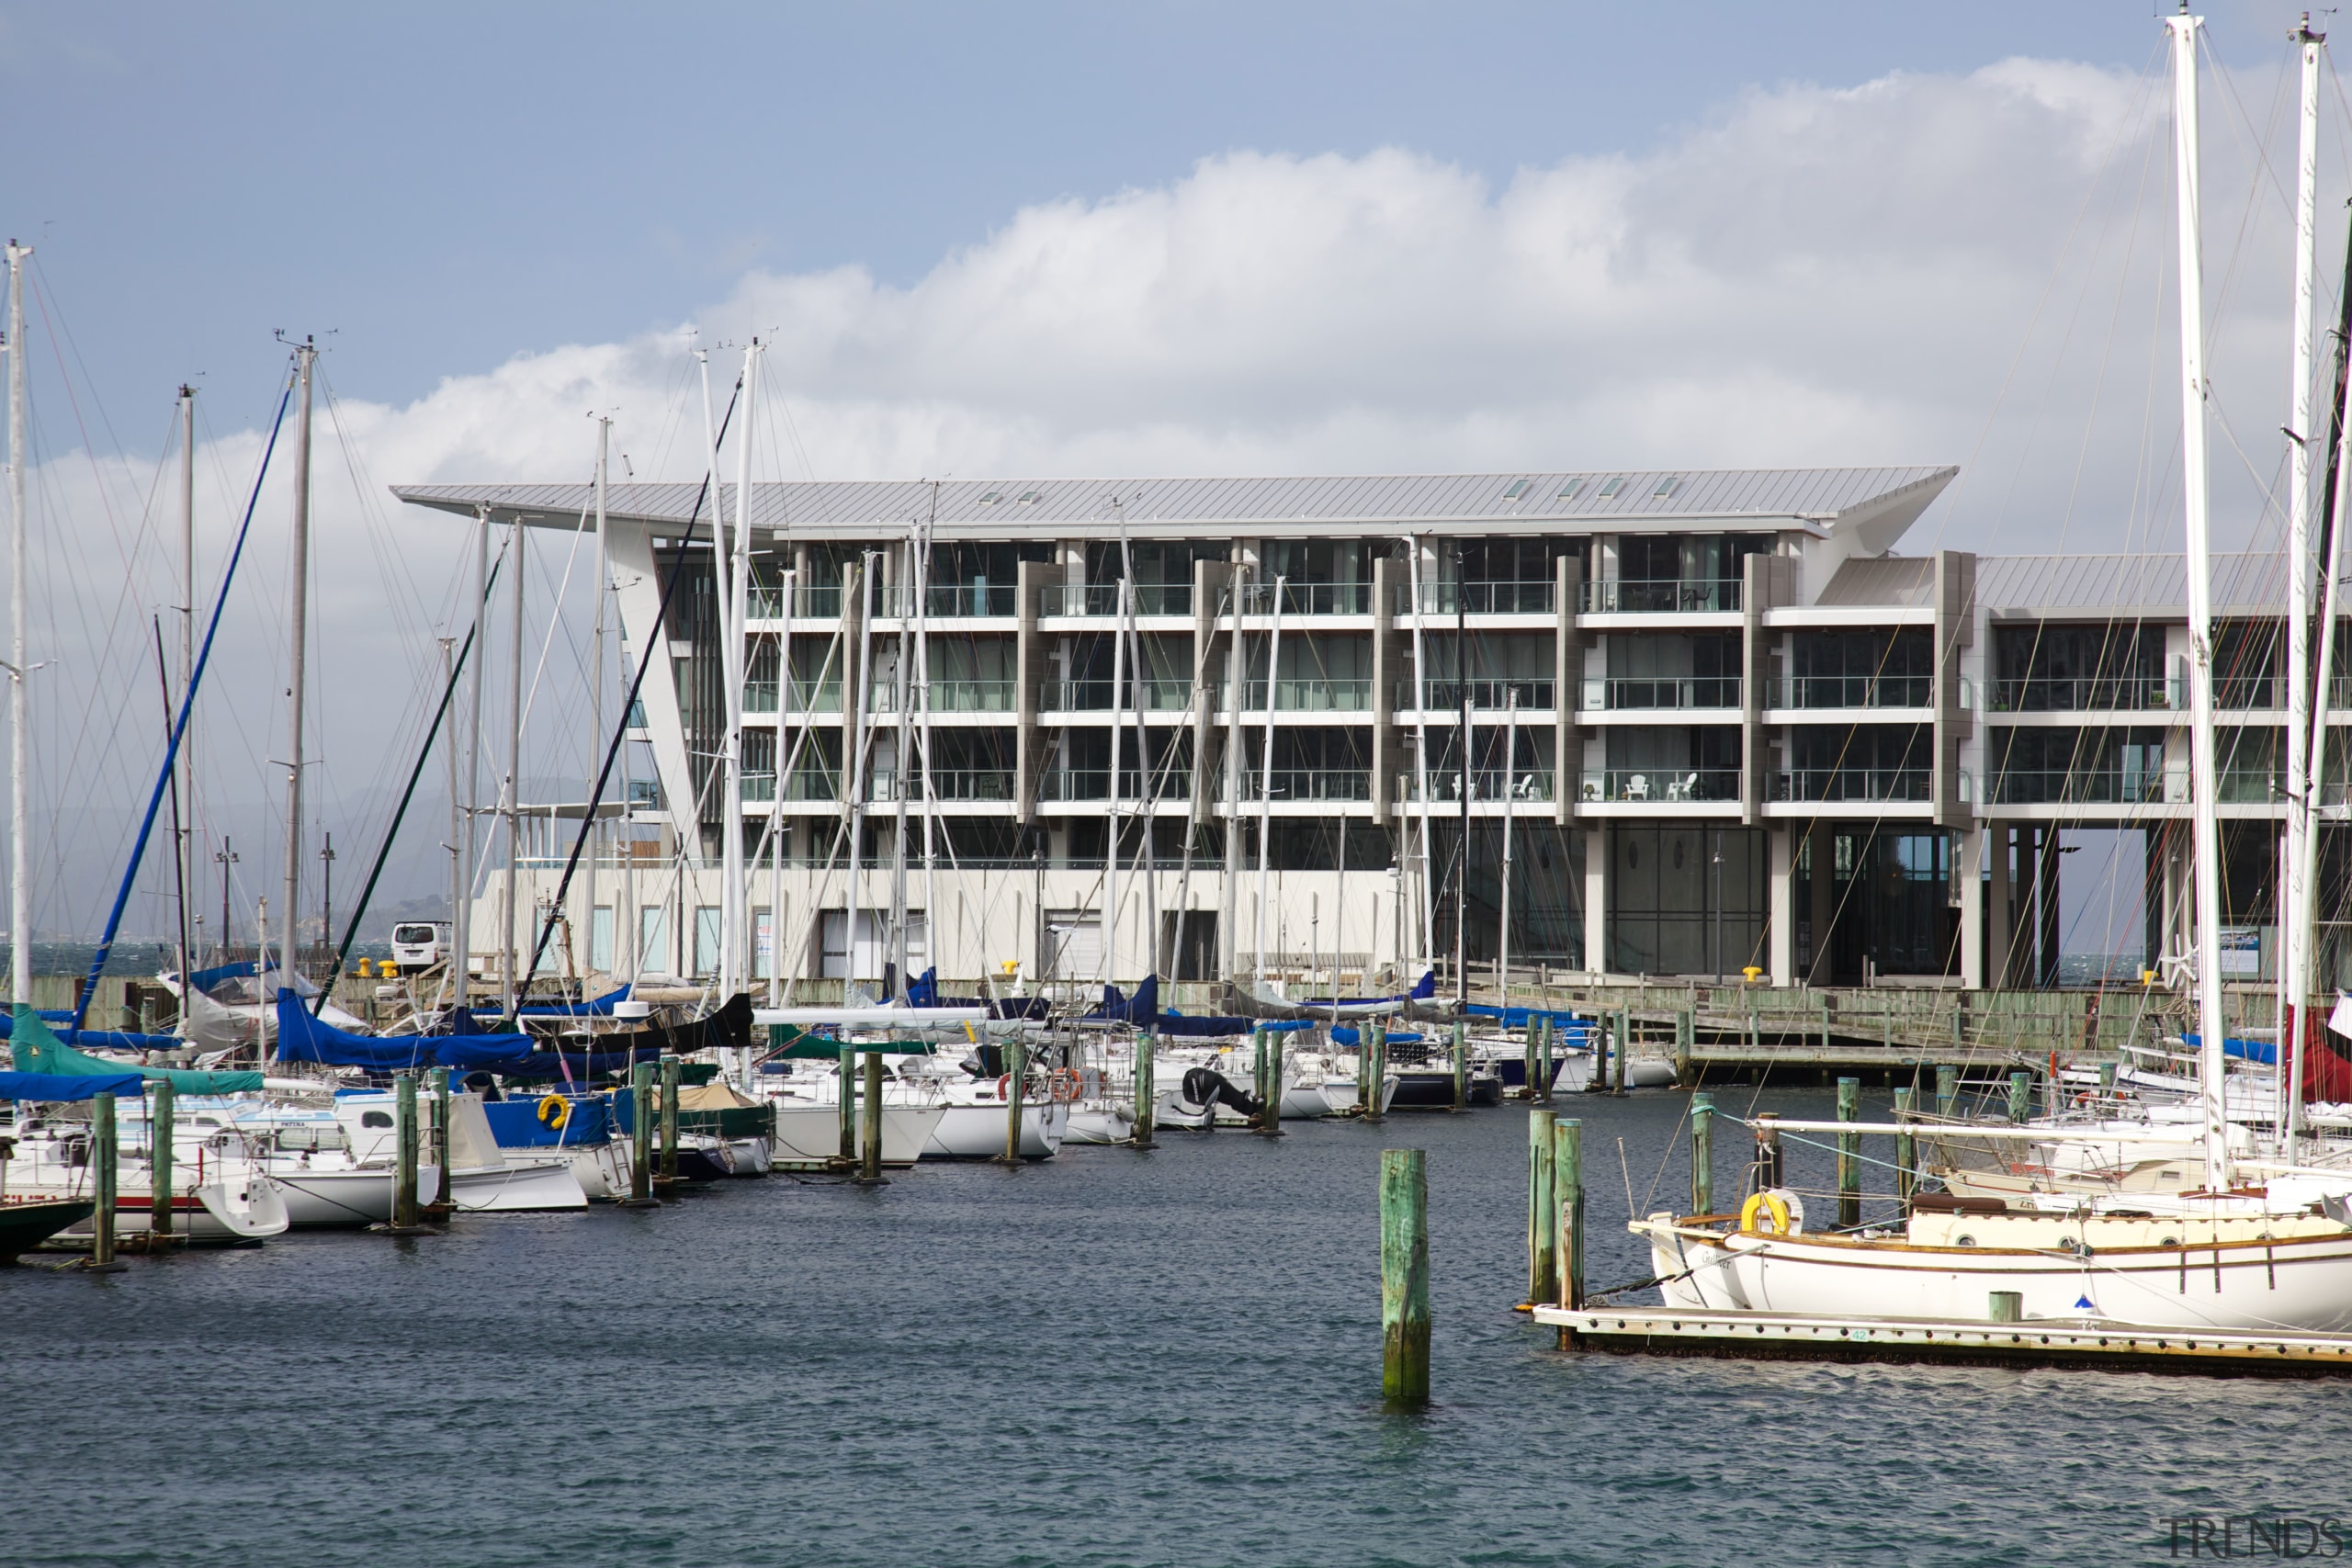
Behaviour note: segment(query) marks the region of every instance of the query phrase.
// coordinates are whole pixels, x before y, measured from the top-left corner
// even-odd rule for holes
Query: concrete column
[[[1828,986],[1833,972],[1830,927],[1835,908],[1835,843],[1831,822],[1816,818],[1808,824],[1810,871],[1809,920],[1812,936],[1812,961],[1807,971],[1808,984]]]
[[[1960,900],[1962,982],[1964,988],[1973,990],[1987,988],[1986,870],[2000,828],[1989,823],[1981,823],[1964,832],[1953,874],[1961,879]]]
[[[2010,824],[1996,821],[1985,826],[1984,852],[1989,875],[1984,888],[1984,964],[1986,988],[2003,988],[2014,985],[2012,930],[2013,926]]]
[[[1606,825],[1597,825],[1587,831],[1584,886],[1585,965],[1589,972],[1604,973],[1608,964],[1607,921],[1611,853],[1610,834]]]
[[[1775,821],[1767,826],[1769,869],[1769,899],[1768,922],[1770,978],[1773,987],[1792,987],[1795,976],[1795,923],[1793,867],[1796,827],[1788,821]]]
[[[2037,910],[2039,928],[2039,959],[2036,984],[2046,987],[2057,985],[2063,929],[2060,887],[2062,843],[2058,824],[2043,824],[2040,832],[2040,852],[2037,858]]]

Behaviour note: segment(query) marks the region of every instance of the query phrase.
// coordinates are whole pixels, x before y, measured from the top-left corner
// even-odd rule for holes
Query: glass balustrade
[[[2030,677],[1991,682],[1992,710],[1997,712],[2132,711],[2173,711],[2187,706],[2184,683],[2152,676],[2102,676],[2095,677]]]
[[[1736,802],[1740,797],[1740,777],[1737,770],[1643,770],[1606,769],[1584,771],[1579,781],[1579,799],[1590,803],[1680,804],[1704,802]]]
[[[1777,683],[1776,706],[1797,709],[1824,709],[1925,708],[1933,704],[1933,680],[1927,675],[1810,675],[1787,678]]]
[[[1925,767],[1887,769],[1845,767],[1826,769],[1787,770],[1772,775],[1773,799],[1781,801],[1886,804],[1926,803],[1931,799],[1929,773]]]
[[[1370,800],[1370,771],[1362,769],[1276,769],[1268,775],[1256,769],[1248,770],[1242,777],[1242,793],[1244,800],[1357,802]]]
[[[1372,584],[1368,581],[1344,582],[1320,582],[1284,581],[1281,585],[1281,613],[1285,615],[1370,615],[1372,608]],[[1241,614],[1269,616],[1274,610],[1276,582],[1261,579],[1246,584],[1238,596]]]
[[[1581,609],[1588,614],[1640,614],[1737,612],[1742,606],[1742,584],[1738,580],[1619,580],[1587,581],[1581,585]]]
[[[1741,702],[1739,676],[1720,677],[1620,677],[1583,681],[1584,708],[1620,710],[1722,709],[1737,708]]]
[[[1420,583],[1420,603],[1425,615],[1554,614],[1557,604],[1557,584],[1553,581],[1479,581],[1461,582],[1440,581]],[[1408,609],[1409,587],[1398,596],[1398,608]]]

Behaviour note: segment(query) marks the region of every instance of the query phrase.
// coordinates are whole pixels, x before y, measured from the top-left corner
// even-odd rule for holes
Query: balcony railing
[[[1366,712],[1371,708],[1372,683],[1368,679],[1304,680],[1283,679],[1273,682],[1272,700],[1276,711],[1345,712]],[[1269,682],[1261,679],[1244,682],[1243,710],[1259,714],[1267,706]]]
[[[1499,712],[1509,708],[1515,694],[1520,710],[1551,709],[1555,699],[1555,682],[1546,678],[1457,681],[1442,679],[1427,681],[1421,694],[1428,704],[1427,712],[1437,713],[1460,710],[1466,694],[1473,711]],[[1417,696],[1411,682],[1399,684],[1396,699],[1397,707],[1410,710]]]
[[[1183,711],[1191,705],[1192,683],[1179,680],[1141,680],[1129,682],[1126,702],[1114,704],[1114,682],[1107,679],[1042,682],[1039,705],[1044,711],[1127,711],[1138,706],[1148,712]]]
[[[1242,795],[1245,800],[1357,802],[1371,799],[1371,773],[1365,769],[1276,769],[1267,775],[1253,768],[1242,775]]]
[[[1056,770],[1046,773],[1040,782],[1039,798],[1049,801],[1096,801],[1108,799],[1110,791],[1110,770],[1105,768],[1090,770]]]
[[[928,775],[931,798],[941,802],[1011,802],[1015,796],[1015,773],[1011,770],[964,770],[933,769]],[[867,799],[872,802],[894,802],[899,799],[902,778],[908,793],[906,798],[918,802],[925,798],[923,775],[903,775],[894,769],[876,769],[869,778]]]
[[[841,687],[838,680],[822,682],[796,681],[793,684],[793,711],[797,714],[818,713],[839,713],[841,709]],[[744,710],[747,714],[771,714],[778,712],[779,686],[775,681],[750,681],[745,683]]]
[[[2165,772],[2118,769],[2087,769],[2084,770],[2003,770],[1991,778],[1991,799],[1997,804],[2044,805],[2125,805],[2186,801],[2188,795],[2186,771],[2176,779]]]
[[[1554,614],[1557,603],[1555,581],[1440,581],[1420,583],[1421,608],[1425,614]]]
[[[2087,677],[2031,677],[1994,681],[1991,684],[1992,712],[2136,711],[2170,711],[2187,707],[2185,684],[2154,676],[2127,675]]]
[[[1775,801],[1877,803],[1883,804],[1925,803],[1931,799],[1929,771],[1924,767],[1883,769],[1854,767],[1790,770],[1773,774],[1772,797]]]
[[[628,787],[628,805],[632,809],[659,810],[662,805],[662,794],[658,780],[629,780]]]
[[[933,713],[1011,712],[1017,706],[1017,682],[1011,680],[934,680],[928,684],[929,708]]]
[[[1514,770],[1472,770],[1469,779],[1472,801],[1549,802],[1554,799],[1555,775],[1551,769],[1522,768]],[[1429,800],[1460,802],[1464,780],[1458,772],[1432,771],[1429,777]],[[1396,783],[1397,799],[1418,803],[1422,797],[1415,774],[1399,774]]]
[[[1933,704],[1933,678],[1926,675],[1862,675],[1831,676],[1792,676],[1777,682],[1776,705],[1788,709],[1815,709],[1925,708]]]
[[[795,773],[786,780],[786,797],[790,802],[831,802],[840,799],[840,787],[836,777],[830,770],[804,769]]]
[[[1013,617],[1017,612],[1017,587],[1010,582],[992,583],[983,579],[966,583],[929,585],[922,595],[922,614],[928,620],[986,617]],[[876,615],[883,617],[911,618],[915,612],[916,592],[911,585],[900,583],[877,595]]]
[[[2214,706],[2225,710],[2275,710],[2284,707],[2284,682],[2270,678],[2225,677],[2214,679]]]
[[[1053,584],[1043,587],[1040,612],[1043,616],[1112,617],[1119,613],[1119,583],[1113,581],[1075,584]],[[1130,588],[1130,613],[1139,616],[1183,615],[1192,614],[1192,584],[1136,583]]]
[[[1580,799],[1591,803],[1682,804],[1699,802],[1736,802],[1740,795],[1740,776],[1737,770],[1588,770],[1581,776]]]
[[[1620,580],[1588,581],[1582,585],[1582,609],[1588,614],[1627,614],[1735,612],[1742,608],[1742,583],[1737,580]]]
[[[1285,615],[1369,615],[1372,609],[1372,586],[1369,581],[1343,582],[1320,582],[1288,581],[1282,583],[1281,613]],[[1259,615],[1271,615],[1274,609],[1276,582],[1262,579],[1245,585],[1238,596],[1241,614]]]
[[[1740,706],[1740,677],[1725,677],[1586,679],[1583,682],[1583,706],[1589,710],[1730,709]]]
[[[741,799],[747,805],[760,805],[772,804],[775,796],[775,774],[772,772],[746,772],[741,776]]]
[[[838,619],[841,615],[842,590],[839,585],[800,586],[794,592],[793,612],[794,619],[828,620]],[[753,586],[747,591],[747,616],[753,620],[780,620],[784,614],[784,589],[779,586]]]

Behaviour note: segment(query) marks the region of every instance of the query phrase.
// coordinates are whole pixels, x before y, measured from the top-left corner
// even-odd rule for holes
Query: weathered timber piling
[[[868,1186],[884,1184],[886,1180],[882,1174],[883,1082],[884,1061],[881,1051],[876,1050],[865,1053],[864,1092],[861,1148],[862,1161],[857,1183]]]
[[[1907,1130],[1915,1116],[1916,1091],[1908,1087],[1894,1090],[1894,1111],[1896,1122],[1906,1129],[1895,1135],[1896,1193],[1901,1213],[1908,1218],[1917,1184],[1917,1149],[1915,1134]]]
[[[660,1167],[655,1180],[656,1190],[665,1198],[674,1193],[679,1164],[679,1099],[682,1081],[682,1062],[673,1053],[664,1053],[659,1060],[660,1095]]]
[[[1134,1077],[1135,1097],[1132,1144],[1136,1149],[1149,1149],[1154,1146],[1156,1111],[1156,1087],[1154,1076],[1156,1034],[1147,1029],[1136,1040]]]
[[[1586,1036],[1592,1054],[1591,1066],[1586,1088],[1587,1092],[1594,1093],[1606,1092],[1608,1088],[1608,1067],[1610,1052],[1609,1020],[1606,1013],[1596,1012],[1587,1024]]]
[[[2103,1095],[2111,1093],[2115,1086],[2118,1064],[2112,1061],[2098,1064],[2098,1078],[2100,1090]]]
[[[115,1095],[109,1091],[100,1091],[92,1096],[92,1187],[94,1201],[92,1269],[111,1270],[122,1267],[116,1261],[118,1184],[118,1139]]]
[[[1860,1135],[1859,1132],[1842,1132],[1838,1134],[1837,1178],[1838,1195],[1838,1226],[1842,1229],[1857,1228],[1860,1222]],[[1859,1078],[1839,1077],[1837,1087],[1837,1119],[1850,1122],[1859,1120]]]
[[[1628,1086],[1628,1062],[1633,1036],[1632,1012],[1630,1008],[1619,1010],[1613,1066],[1613,1093],[1620,1096],[1626,1092]]]
[[[1541,1022],[1539,1015],[1531,1013],[1524,1028],[1522,1044],[1523,1098],[1532,1103],[1539,1100],[1538,1083],[1538,1059]]]
[[[1547,1013],[1543,1015],[1539,1051],[1540,1087],[1538,1098],[1541,1103],[1548,1106],[1554,1102],[1554,1082],[1556,1072],[1555,1051],[1557,1032],[1555,1020]]]
[[[1958,1068],[1955,1065],[1945,1064],[1936,1066],[1936,1115],[1941,1119],[1950,1120],[1956,1114],[1958,1092]]]
[[[1677,1082],[1688,1082],[1690,1076],[1691,1056],[1695,1046],[1695,1015],[1692,1010],[1686,1009],[1676,1011],[1675,1062]]]
[[[1276,1137],[1283,1136],[1280,1122],[1283,1089],[1284,1063],[1284,1035],[1282,1032],[1266,1031],[1265,1053],[1267,1086],[1263,1104],[1263,1115],[1258,1131],[1263,1135]]]
[[[453,1213],[451,1138],[452,1089],[450,1070],[444,1066],[433,1069],[428,1080],[435,1107],[432,1150],[436,1172],[434,1195],[424,1211],[435,1220],[445,1220]]]
[[[1409,1407],[1425,1404],[1429,1397],[1430,1328],[1428,1287],[1426,1152],[1417,1149],[1389,1149],[1382,1152],[1380,1198],[1382,1243],[1383,1393],[1390,1404]]]
[[[174,1134],[175,1090],[169,1079],[158,1079],[153,1086],[153,1104],[150,1121],[151,1204],[150,1213],[150,1245],[167,1243],[174,1234]]]
[[[639,1061],[631,1066],[631,1166],[629,1207],[653,1207],[658,1201],[651,1194],[653,1122],[654,1064]]]
[[[2031,1074],[2022,1069],[2009,1073],[2008,1120],[2015,1123],[2023,1123],[2030,1115]]]
[[[1691,1126],[1691,1214],[1707,1215],[1714,1213],[1713,1181],[1713,1123],[1715,1113],[1712,1095],[1703,1092],[1693,1094],[1690,1106]]]
[[[394,1084],[396,1162],[394,1194],[391,1223],[395,1231],[412,1230],[419,1226],[418,1194],[419,1177],[416,1080],[413,1072],[397,1074]]]
[[[1544,1110],[1531,1111],[1529,1121],[1529,1189],[1527,1235],[1529,1278],[1526,1300],[1531,1305],[1550,1301],[1558,1277],[1556,1257],[1557,1214],[1555,1177],[1555,1112]]]
[[[1378,1125],[1384,1119],[1384,1101],[1385,1098],[1386,1029],[1385,1018],[1367,1021],[1360,1039],[1361,1048],[1359,1070],[1360,1089],[1363,1092],[1363,1117],[1366,1122]]]
[[[1252,1119],[1253,1127],[1262,1131],[1267,1115],[1268,1099],[1266,1065],[1268,1032],[1262,1022],[1252,1026],[1250,1033],[1252,1051],[1252,1099],[1260,1108]]]
[[[1468,1109],[1469,1049],[1466,1035],[1466,1021],[1456,1019],[1451,1026],[1451,1059],[1453,1073],[1453,1093],[1452,1109],[1458,1113]]]
[[[2013,1324],[2023,1320],[2022,1292],[2004,1291],[1988,1292],[1988,1317],[1992,1322]]]
[[[1578,1119],[1556,1118],[1554,1124],[1553,1193],[1555,1214],[1554,1238],[1556,1275],[1554,1286],[1554,1303],[1573,1308],[1583,1305],[1585,1279],[1584,1240],[1585,1231],[1585,1195],[1581,1160],[1581,1124]]]
[[[838,1139],[838,1157],[844,1166],[853,1164],[856,1157],[855,1087],[856,1062],[854,1046],[843,1043],[838,1048],[838,1071],[840,1089]]]
[[[1007,1127],[1005,1150],[1000,1157],[1002,1163],[1017,1166],[1022,1158],[1022,1135],[1027,1061],[1026,1045],[1015,1038],[1006,1043],[1006,1061],[1009,1068],[1006,1089]]]

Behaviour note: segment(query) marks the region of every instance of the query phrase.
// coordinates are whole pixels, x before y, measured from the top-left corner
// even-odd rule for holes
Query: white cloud
[[[2154,504],[2169,457],[2169,317],[2155,283],[2170,249],[2163,85],[2075,65],[2015,59],[1961,78],[1899,74],[1849,89],[1754,90],[1654,153],[1522,169],[1502,187],[1411,152],[1295,157],[1238,152],[1207,159],[1173,185],[1030,207],[901,289],[857,269],[746,276],[700,323],[706,341],[771,340],[770,383],[788,398],[797,449],[772,409],[758,435],[761,476],[846,478],[924,475],[1445,470],[1552,467],[1970,463],[1948,542],[1988,549],[2166,547]],[[642,479],[699,476],[700,417],[680,330],[521,354],[487,374],[453,378],[409,406],[341,405],[347,458],[322,442],[318,491],[330,795],[383,780],[458,581],[461,525],[390,504],[385,483],[584,479],[594,449],[590,409],[617,410],[616,439]],[[2258,467],[2277,461],[2287,246],[2274,185],[2240,236],[2251,164],[2219,108],[2208,169],[2211,275],[2232,279],[2214,378],[2221,406]],[[223,798],[270,797],[285,503],[271,499],[206,727]],[[71,755],[95,693],[136,680],[138,614],[56,627],[73,656],[49,712],[55,756]],[[96,606],[119,596],[122,558],[90,547],[91,465],[76,456],[46,466],[51,536],[43,570]],[[110,797],[141,794],[144,744],[118,737],[105,762]],[[2245,532],[2256,493],[2217,442],[2223,506]],[[129,603],[161,603],[169,560],[141,551]],[[206,456],[243,483],[260,437],[238,433]],[[133,464],[105,483],[134,513],[153,477]],[[46,923],[90,925],[87,892],[78,888]],[[205,532],[217,559],[228,508],[216,501]],[[576,773],[576,734],[545,768]],[[2060,530],[2077,463],[2086,474],[2072,522]]]

